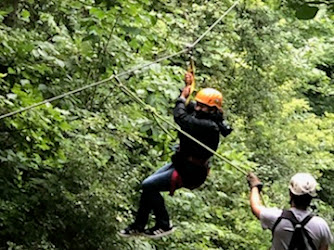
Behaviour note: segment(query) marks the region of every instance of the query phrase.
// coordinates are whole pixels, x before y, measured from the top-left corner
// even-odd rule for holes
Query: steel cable
[[[0,120],[5,118],[10,117],[28,110],[35,108],[44,104],[50,103],[56,100],[58,100],[77,93],[89,88],[97,86],[110,81],[116,77],[120,77],[131,73],[137,70],[140,70],[149,66],[167,59],[171,58],[189,51],[190,49],[194,47],[213,29],[237,4],[241,0],[237,0],[222,16],[215,21],[215,23],[210,26],[196,41],[186,48],[179,51],[173,54],[162,57],[152,62],[143,65],[139,65],[132,68],[116,75],[111,75],[109,78],[96,82],[90,84],[82,87],[62,94],[45,100],[27,107],[22,108],[18,110],[4,114],[0,116]]]

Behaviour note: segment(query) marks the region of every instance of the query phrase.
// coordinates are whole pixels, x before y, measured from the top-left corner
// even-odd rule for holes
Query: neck
[[[301,210],[307,210],[307,207],[303,206],[296,206],[294,202],[292,200],[291,204],[291,208],[295,208]]]

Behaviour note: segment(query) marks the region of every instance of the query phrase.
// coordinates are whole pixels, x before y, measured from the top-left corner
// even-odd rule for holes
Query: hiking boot
[[[124,229],[118,232],[119,235],[123,237],[138,236],[143,234],[144,230],[137,227],[136,225],[132,224],[130,225]]]
[[[149,238],[156,239],[161,237],[166,236],[172,233],[175,229],[173,226],[171,226],[168,228],[163,228],[159,226],[155,226],[155,227],[148,229],[144,231],[143,235]]]

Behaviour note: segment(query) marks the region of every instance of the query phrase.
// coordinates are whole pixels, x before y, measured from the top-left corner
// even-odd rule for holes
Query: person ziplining
[[[213,153],[204,148],[184,134],[179,132],[179,147],[172,157],[172,161],[161,168],[143,181],[141,186],[142,190],[139,207],[134,222],[124,229],[119,232],[120,236],[126,237],[139,235],[143,235],[152,238],[158,238],[172,233],[174,229],[170,222],[170,219],[162,196],[159,192],[169,191],[171,196],[179,188],[184,187],[192,190],[198,187],[204,183],[209,172],[209,160]],[[191,86],[194,81],[194,75],[189,72],[185,76],[185,81],[186,85],[183,89],[180,96],[177,100],[174,110],[174,119],[181,129],[189,134],[207,146],[215,152],[218,147],[220,133],[226,138],[233,130],[227,125],[223,116],[223,111],[222,107],[223,97],[220,91],[212,88],[205,88],[199,91],[195,97],[195,102],[186,103],[191,91]],[[155,216],[156,223],[154,227],[145,230],[145,228],[152,210]]]

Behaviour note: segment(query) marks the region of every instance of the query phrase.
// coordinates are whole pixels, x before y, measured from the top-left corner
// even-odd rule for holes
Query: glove
[[[220,131],[220,133],[225,137],[229,135],[233,130],[226,122],[227,121],[223,120],[219,123],[218,124]]]
[[[252,189],[254,187],[258,187],[259,192],[261,192],[263,185],[263,184],[260,180],[254,173],[250,172],[247,176],[248,186],[249,184],[250,189]]]

